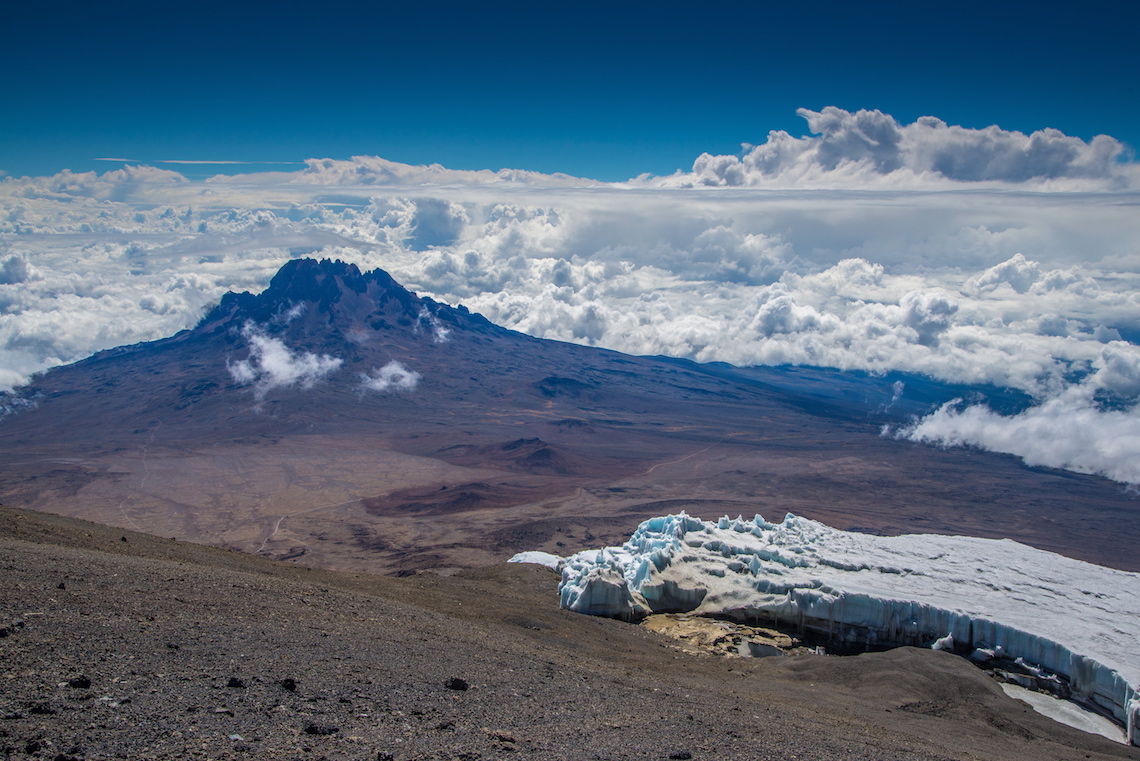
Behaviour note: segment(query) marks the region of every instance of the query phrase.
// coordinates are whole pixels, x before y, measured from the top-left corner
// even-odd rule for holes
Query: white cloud
[[[310,159],[306,161],[308,168],[294,177],[293,182],[326,185],[365,186],[385,185],[404,186],[535,184],[546,186],[553,184],[571,186],[587,184],[601,184],[559,173],[551,175],[522,170],[503,169],[498,171],[484,170],[451,170],[438,164],[424,165],[408,165],[374,156],[354,156],[350,160]],[[226,181],[220,177],[216,181]]]
[[[249,343],[250,353],[247,359],[228,364],[229,371],[235,382],[244,385],[253,384],[256,397],[260,398],[273,389],[298,385],[304,389],[312,388],[316,383],[341,367],[344,360],[327,355],[318,355],[308,352],[292,352],[281,339],[268,336],[254,326],[247,324],[241,333]]]
[[[973,446],[1020,456],[1030,466],[1045,466],[1101,475],[1125,483],[1140,484],[1140,380],[1140,347],[1122,342],[1115,342],[1102,348],[1099,356],[1091,364],[1094,371],[1079,383],[1054,388],[1043,401],[1016,415],[1000,415],[984,405],[965,405],[959,400],[944,405],[935,412],[910,425],[883,433],[915,441],[942,446]],[[1104,390],[1113,394],[1111,399],[1099,398]]]
[[[18,255],[10,255],[0,266],[0,285],[12,285],[19,284],[34,280],[42,280],[43,276],[23,257]]]
[[[896,436],[924,443],[946,446],[973,446],[1020,456],[1028,465],[1058,468],[1100,475],[1125,483],[1140,484],[1140,413],[1135,406],[1125,410],[1101,409],[1085,386],[1074,386],[1017,415],[1003,416],[982,405],[962,406],[950,403],[916,423],[897,432]]]
[[[811,136],[796,138],[784,131],[771,131],[766,142],[755,146],[745,144],[741,157],[704,154],[696,159],[692,169],[666,178],[641,177],[638,182],[668,186],[763,187],[912,187],[942,183],[972,183],[1033,184],[1045,187],[1121,187],[1136,181],[1136,172],[1120,163],[1126,146],[1109,136],[1099,135],[1088,142],[1048,128],[1028,134],[992,126],[980,130],[948,125],[936,117],[924,116],[908,126],[877,110],[846,111],[832,106],[817,112],[801,108],[797,113],[807,120]]]
[[[425,307],[419,312],[416,324],[417,329],[426,326],[431,332],[433,338],[433,342],[439,344],[445,343],[449,340],[451,331],[433,314]]]
[[[410,370],[394,359],[378,370],[374,369],[369,373],[361,374],[362,384],[365,389],[379,392],[402,391],[411,391],[415,389],[421,377],[419,373]]]
[[[1119,341],[1115,341],[1101,349],[1100,356],[1092,365],[1097,369],[1092,381],[1098,387],[1115,393],[1123,397],[1132,398],[1140,397],[1140,347]]]

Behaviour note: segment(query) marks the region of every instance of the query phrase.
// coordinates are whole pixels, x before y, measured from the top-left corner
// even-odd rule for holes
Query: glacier
[[[724,517],[713,524],[682,513],[645,520],[624,545],[580,552],[564,560],[559,592],[563,609],[635,621],[652,613],[694,613],[759,624],[793,626],[844,647],[931,646],[955,651],[982,662],[997,655],[1016,660],[1037,673],[1063,676],[1073,696],[1106,712],[1123,725],[1130,744],[1140,744],[1140,574],[1109,569],[1023,545],[1013,541],[937,535],[878,536],[842,531],[789,513],[781,524]]]

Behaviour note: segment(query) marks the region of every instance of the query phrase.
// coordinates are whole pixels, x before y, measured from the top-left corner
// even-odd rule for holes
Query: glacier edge
[[[846,532],[789,513],[781,524],[724,517],[712,524],[682,513],[645,520],[624,545],[580,552],[565,560],[559,590],[561,606],[575,612],[636,620],[652,613],[686,612],[732,618],[744,622],[792,626],[845,646],[926,645],[948,635],[959,652],[1002,652],[1065,678],[1074,695],[1105,710],[1124,726],[1129,742],[1140,746],[1140,575],[1097,566],[1005,540],[929,535],[882,537]]]

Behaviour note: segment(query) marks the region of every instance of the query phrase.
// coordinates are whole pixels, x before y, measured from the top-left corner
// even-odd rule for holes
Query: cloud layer
[[[189,181],[175,172],[147,167],[0,181],[0,388],[19,386],[36,372],[113,346],[166,336],[191,325],[227,290],[261,290],[282,262],[299,255],[338,257],[364,268],[383,267],[406,286],[449,303],[461,303],[500,324],[538,336],[622,350],[743,364],[806,364],[881,372],[901,370],[964,383],[989,383],[1023,389],[1043,403],[1031,413],[1060,438],[1066,409],[1082,404],[1088,426],[1107,432],[1134,416],[1140,385],[1135,343],[1140,332],[1140,181],[1122,145],[1108,137],[1084,141],[1046,129],[1029,135],[999,129],[967,130],[928,117],[904,126],[884,113],[830,109],[802,112],[813,135],[797,138],[780,132],[736,157],[700,156],[691,171],[612,184],[525,172],[472,172],[404,165],[373,157],[310,161],[304,170]],[[941,411],[910,435],[939,443],[966,443],[1034,456],[1016,441],[1050,438],[1044,430],[958,406]],[[315,382],[335,359],[295,354],[265,336],[250,332],[251,356],[231,369],[256,388]],[[1090,445],[1091,459],[1058,456],[1047,462],[1124,478],[1113,457],[1140,456],[1136,443],[1121,456]],[[368,377],[383,390],[397,390],[412,377],[385,366]],[[450,338],[430,314],[419,325],[439,342]]]

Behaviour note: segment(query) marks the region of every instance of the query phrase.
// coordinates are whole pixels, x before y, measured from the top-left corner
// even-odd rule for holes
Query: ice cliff
[[[746,621],[797,626],[844,645],[931,645],[980,658],[998,652],[1065,677],[1074,695],[1102,707],[1124,724],[1131,743],[1140,744],[1140,575],[1097,566],[1009,541],[934,535],[874,536],[842,531],[790,514],[780,524],[724,518],[710,524],[682,513],[644,521],[625,545],[581,552],[565,560],[560,587],[561,605],[572,611],[634,620],[655,612],[692,612]]]

